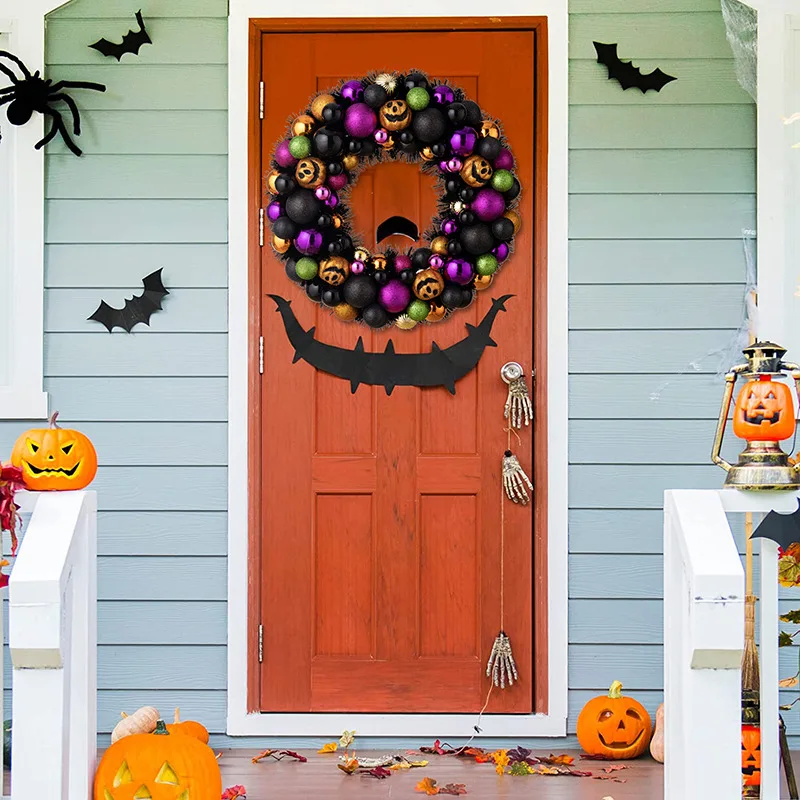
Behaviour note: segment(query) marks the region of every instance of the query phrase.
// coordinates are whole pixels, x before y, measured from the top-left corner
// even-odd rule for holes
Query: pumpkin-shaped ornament
[[[795,431],[795,416],[791,391],[787,384],[765,376],[760,379],[749,381],[743,386],[738,396],[733,417],[733,429],[737,436],[748,441],[781,441],[791,438]]]
[[[191,736],[169,734],[163,721],[159,721],[154,733],[128,736],[118,741],[106,750],[96,771],[93,796],[94,800],[219,800],[222,793],[222,780],[214,752],[206,745]]]
[[[636,700],[621,696],[622,683],[615,681],[611,685],[608,695],[600,696],[589,701],[581,711],[577,721],[577,737],[581,746],[587,754],[604,757],[611,760],[636,758],[646,751],[650,740],[651,730],[651,720],[645,708]]]
[[[11,454],[11,463],[21,469],[26,486],[33,491],[66,490],[80,490],[89,485],[96,475],[98,463],[95,449],[88,437],[79,431],[58,427],[57,422],[58,412],[54,412],[50,419],[48,428],[28,430],[17,439]]]

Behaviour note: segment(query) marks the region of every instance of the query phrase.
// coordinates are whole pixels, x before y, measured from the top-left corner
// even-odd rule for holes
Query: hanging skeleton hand
[[[513,502],[525,505],[529,502],[529,497],[526,486],[532,491],[533,485],[521,466],[516,456],[508,449],[504,454],[502,465],[502,474],[504,487],[507,495]]]
[[[507,681],[509,686],[513,686],[514,681],[519,679],[508,636],[501,630],[494,642],[490,656],[487,664],[486,675],[491,678],[495,686],[504,689]]]
[[[508,393],[504,409],[504,417],[509,420],[511,426],[520,430],[523,423],[528,427],[533,417],[533,408],[521,365],[516,362],[509,362],[501,368],[501,377],[508,386]]]

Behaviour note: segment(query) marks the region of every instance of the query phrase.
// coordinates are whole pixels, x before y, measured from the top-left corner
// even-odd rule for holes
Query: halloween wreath
[[[307,109],[290,123],[287,136],[274,150],[267,188],[273,197],[266,210],[272,231],[272,246],[284,260],[287,277],[303,286],[309,299],[333,308],[335,316],[343,321],[362,321],[374,329],[394,323],[401,329],[412,329],[418,321],[438,322],[450,312],[470,305],[476,289],[487,289],[500,265],[507,259],[521,219],[514,208],[522,187],[513,172],[514,160],[497,122],[490,118],[460,90],[416,71],[405,75],[384,73],[341,83],[337,88],[315,95]],[[371,254],[355,236],[346,204],[348,193],[363,168],[385,159],[407,159],[438,178],[439,213],[423,236],[428,245],[401,252],[389,249]]]

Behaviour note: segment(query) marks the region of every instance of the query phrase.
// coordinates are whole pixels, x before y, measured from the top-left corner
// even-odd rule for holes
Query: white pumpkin
[[[153,707],[141,707],[131,715],[121,712],[122,719],[114,728],[111,735],[111,743],[113,744],[120,739],[133,734],[152,733],[156,728],[157,723],[160,718],[159,711]]]

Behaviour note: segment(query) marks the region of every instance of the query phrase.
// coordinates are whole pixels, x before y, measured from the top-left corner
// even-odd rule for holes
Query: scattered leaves
[[[276,751],[272,749],[268,749],[251,758],[252,763],[258,763],[263,760],[272,756]]]
[[[606,761],[611,761],[615,760],[615,757],[601,754],[581,754],[580,758],[583,760]]]
[[[286,750],[268,749],[263,751],[251,759],[252,763],[257,763],[267,758],[271,758],[277,761],[281,761],[285,758],[291,758],[300,762],[308,762],[308,758],[294,751]]]
[[[516,761],[510,764],[509,774],[515,776],[534,774],[536,771],[534,767],[525,761]]]
[[[546,766],[542,766],[535,770],[537,774],[546,775],[557,775],[562,774],[559,770],[553,767]]]
[[[340,738],[338,743],[340,747],[347,749],[354,741],[356,732],[355,730],[350,731],[344,730]]]
[[[436,739],[433,745],[420,747],[421,753],[426,753],[440,755],[449,755],[454,754],[458,751],[447,743],[443,743],[438,739]]]
[[[339,744],[336,742],[331,742],[324,744],[322,748],[318,752],[319,754],[323,754],[335,752],[338,750]]]
[[[800,624],[800,609],[791,611],[779,617],[780,621],[787,623],[794,624]]]
[[[779,687],[784,689],[793,688],[800,684],[800,680],[797,674],[791,677],[783,679],[779,681]]]
[[[784,631],[780,631],[779,636],[779,647],[787,647],[793,645],[793,638],[788,632]]]
[[[436,795],[440,793],[440,790],[437,786],[435,780],[429,777],[424,777],[415,787],[415,791],[429,795]]]
[[[536,759],[531,759],[532,752],[531,750],[521,746],[517,746],[519,747],[506,751],[509,758],[509,763],[513,764],[518,762],[535,763]]]
[[[366,771],[365,771],[360,774],[364,775],[369,776],[379,779],[384,779],[390,777],[391,771],[385,767],[379,766]]]
[[[339,769],[349,775],[353,774],[360,766],[357,758],[354,756],[345,756],[337,765]]]
[[[606,773],[611,773],[622,770],[627,769],[626,765],[617,764],[613,764],[602,768],[602,771]]]
[[[492,754],[496,769],[497,774],[503,774],[505,766],[509,765],[509,757],[506,750],[498,750]]]
[[[467,795],[466,784],[459,784],[449,783],[439,789],[439,794],[456,795]]]
[[[800,585],[800,544],[794,543],[784,550],[781,550],[778,565],[778,578],[781,585],[790,587]]]
[[[570,765],[574,763],[574,757],[570,756],[566,754],[554,755],[551,753],[549,757],[539,757],[538,760],[540,763],[554,765]]]
[[[224,790],[221,796],[221,800],[246,800],[246,788],[242,785],[235,785]]]

